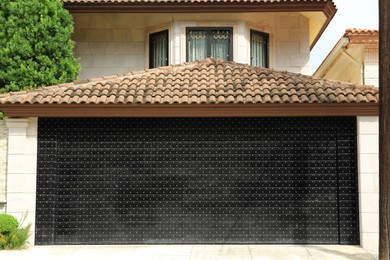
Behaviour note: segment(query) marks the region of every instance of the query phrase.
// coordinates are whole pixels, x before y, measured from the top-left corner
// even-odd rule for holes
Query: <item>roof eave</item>
[[[0,104],[0,110],[4,112],[7,117],[277,117],[318,116],[378,116],[379,111],[379,107],[378,103],[298,103],[276,104],[266,103],[264,104],[160,104],[132,104],[128,105],[124,104]]]
[[[310,50],[312,50],[320,38],[331,21],[335,15],[337,11],[337,9],[333,3],[328,1],[325,5],[323,10],[322,10],[326,17],[326,20],[321,28],[319,32],[313,41],[310,45]]]
[[[304,1],[294,2],[289,2],[285,1],[281,2],[242,2],[236,1],[238,2],[121,2],[111,3],[107,2],[93,3],[64,3],[64,7],[71,12],[76,13],[111,13],[115,12],[124,13],[197,13],[220,13],[259,12],[322,12],[328,17],[333,17],[337,10],[332,1],[318,2],[308,2]]]
[[[104,2],[96,3],[80,3],[70,2],[64,3],[64,7],[72,13],[229,13],[252,12],[322,12],[326,16],[326,20],[317,35],[311,43],[309,48],[312,49],[321,36],[336,13],[338,11],[332,1],[318,2],[308,2],[304,1],[294,2],[288,2],[284,1],[282,2],[203,2],[131,2],[123,3],[119,2],[113,3]]]
[[[359,45],[357,44],[366,45],[379,45],[379,34],[366,34],[352,33],[346,32],[340,39],[337,43],[322,62],[313,74],[316,77],[323,78],[329,69],[331,65],[341,53],[343,49],[348,48],[349,45]]]
[[[343,36],[337,43],[322,62],[318,68],[316,70],[313,75],[319,78],[323,78],[327,71],[329,67],[340,54],[342,49],[348,46],[349,42],[350,42],[348,37]]]

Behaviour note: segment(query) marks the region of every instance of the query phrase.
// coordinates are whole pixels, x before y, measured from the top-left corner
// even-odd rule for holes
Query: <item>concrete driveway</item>
[[[372,260],[377,259],[377,256],[357,246],[323,245],[221,245],[153,245],[149,246],[141,245],[131,245],[127,246],[32,246],[25,250],[11,251],[0,251],[0,259],[42,259],[65,260],[69,259],[94,260],[117,260],[121,259],[134,260],[217,260],[280,260],[287,259],[296,260],[301,259],[308,260],[333,259],[331,260],[346,259],[353,260],[357,259],[368,260]]]

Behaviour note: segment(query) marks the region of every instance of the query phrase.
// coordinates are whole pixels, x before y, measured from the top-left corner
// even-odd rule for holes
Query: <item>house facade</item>
[[[313,75],[317,77],[355,83],[356,84],[379,86],[379,31],[366,29],[347,29],[345,33],[338,42]],[[370,157],[370,163],[361,165],[360,170],[362,178],[360,181],[361,189],[369,193],[371,203],[369,207],[362,207],[360,220],[362,226],[364,222],[369,222],[371,227],[369,232],[372,239],[370,247],[373,249],[378,248],[377,231],[379,228],[379,210],[378,206],[379,196],[379,192],[378,155],[378,147],[366,149],[364,146],[360,148],[365,155],[360,155]],[[378,117],[372,118],[372,133],[378,134]],[[360,203],[364,203],[362,197]],[[376,140],[377,143],[377,136],[375,136]]]
[[[333,1],[235,1],[227,2],[155,1],[67,1],[63,3],[75,20],[76,53],[81,63],[80,82],[59,85],[32,91],[2,95],[0,109],[6,113],[8,133],[7,171],[3,173],[4,212],[19,216],[27,211],[34,228],[31,244],[64,244],[227,243],[269,243],[358,244],[374,252],[379,229],[370,222],[379,214],[365,210],[373,206],[370,188],[371,176],[377,176],[377,136],[378,92],[376,88],[302,76],[309,73],[311,49],[336,12]]]
[[[310,74],[310,49],[337,10],[331,1],[325,1],[306,3],[277,3],[270,1],[256,1],[251,4],[238,1],[227,4],[219,4],[213,1],[206,1],[201,4],[195,4],[189,1],[170,1],[145,7],[135,7],[133,1],[124,1],[106,6],[102,3],[96,3],[94,8],[89,3],[81,4],[77,1],[65,1],[65,6],[71,11],[75,24],[74,39],[77,43],[75,51],[80,60],[82,67],[80,80],[116,74],[204,59],[210,57],[247,64],[256,65],[305,74]],[[169,3],[177,5],[176,7],[170,7]],[[147,9],[140,12],[138,8]]]
[[[319,67],[313,75],[321,78],[332,79],[364,85],[371,85],[379,87],[379,30],[355,29],[347,29],[345,33],[323,62]]]

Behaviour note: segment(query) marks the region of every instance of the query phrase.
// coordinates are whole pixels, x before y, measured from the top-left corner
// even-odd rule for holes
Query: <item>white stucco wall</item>
[[[373,252],[378,253],[379,237],[379,130],[378,117],[358,117],[357,123],[358,125],[358,166],[359,170],[358,174],[359,192],[359,202],[360,238],[362,247]]]
[[[170,64],[178,64],[186,61],[186,27],[232,27],[234,36],[233,41],[233,60],[240,63],[250,64],[250,30],[253,29],[270,34],[270,67],[279,70],[283,70],[310,75],[310,66],[309,19],[297,13],[236,13],[234,14],[92,14],[73,14],[75,25],[75,30],[73,38],[76,42],[75,54],[80,58],[81,70],[79,76],[80,80],[141,70],[148,68],[148,39],[150,33],[165,29],[169,29],[169,50]]]
[[[6,213],[13,215],[19,220],[21,220],[23,215],[28,214],[24,224],[32,223],[32,227],[31,231],[30,244],[34,244],[35,231],[35,214],[36,208],[35,204],[36,200],[37,152],[37,118],[22,118],[20,119],[7,119],[6,124],[8,128],[8,149],[7,184],[7,190]]]

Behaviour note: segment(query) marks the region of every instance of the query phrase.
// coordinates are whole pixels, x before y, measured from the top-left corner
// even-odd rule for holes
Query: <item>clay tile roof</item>
[[[352,103],[378,103],[378,88],[367,86],[359,86],[348,83],[321,79],[294,73],[280,71],[214,59],[207,59],[202,61],[198,61],[121,75],[116,75],[112,77],[105,77],[81,83],[64,84],[28,91],[11,93],[0,95],[0,104],[135,104],[204,104],[239,103],[243,104],[256,103]],[[218,81],[217,86],[210,84],[210,79],[220,79],[224,81]]]
[[[346,30],[345,34],[346,36],[357,35],[379,35],[379,30],[371,29],[364,29],[350,28]]]
[[[349,28],[351,29],[347,29],[343,37],[345,37],[349,38],[350,43],[355,44],[379,44],[379,30],[369,29],[363,29]]]

